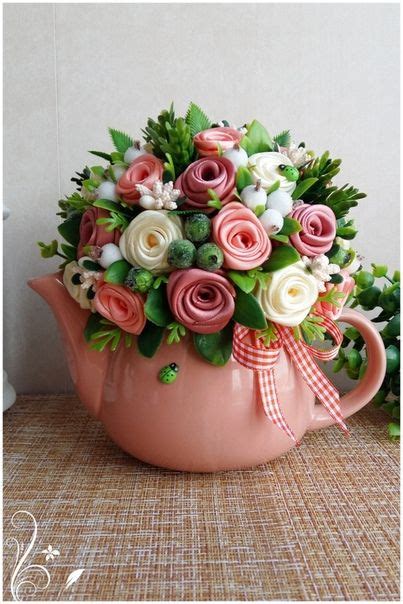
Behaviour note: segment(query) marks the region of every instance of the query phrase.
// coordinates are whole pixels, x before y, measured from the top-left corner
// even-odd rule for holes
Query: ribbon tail
[[[256,373],[258,378],[259,390],[262,404],[266,415],[269,419],[289,436],[297,445],[299,444],[292,429],[289,426],[284,417],[279,404],[275,385],[274,372],[270,370],[268,371],[257,371]]]
[[[292,335],[288,334],[287,332],[283,332],[284,339],[292,360],[302,375],[304,380],[321,403],[343,432],[349,435],[349,431],[345,423],[341,412],[340,403],[340,397],[336,388],[324,374],[311,355],[305,350],[304,345],[295,341]]]

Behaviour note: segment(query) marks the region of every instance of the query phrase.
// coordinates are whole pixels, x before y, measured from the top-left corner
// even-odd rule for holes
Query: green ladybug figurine
[[[166,384],[170,384],[174,382],[176,380],[178,372],[179,372],[179,366],[175,363],[169,363],[171,364],[165,366],[160,370],[159,375],[159,379],[162,383]]]
[[[281,170],[282,174],[288,181],[295,182],[298,180],[299,176],[299,172],[297,168],[293,166],[281,164],[279,166],[279,170]]]

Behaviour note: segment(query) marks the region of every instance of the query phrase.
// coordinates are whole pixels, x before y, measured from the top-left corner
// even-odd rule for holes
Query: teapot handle
[[[341,411],[344,417],[346,418],[357,412],[372,399],[379,389],[385,376],[386,366],[386,358],[385,351],[382,339],[378,332],[372,323],[361,314],[349,308],[345,308],[340,316],[339,321],[348,323],[357,329],[361,334],[366,344],[368,361],[368,365],[364,375],[357,386],[350,392],[344,395],[340,401]],[[308,430],[315,430],[327,427],[335,423],[326,410],[322,405],[316,404],[314,407],[313,418]]]

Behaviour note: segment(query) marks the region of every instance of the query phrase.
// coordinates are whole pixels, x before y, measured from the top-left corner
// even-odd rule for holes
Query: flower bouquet
[[[289,441],[297,442],[298,436],[286,417],[277,391],[274,369],[284,351],[310,391],[322,402],[329,418],[346,431],[338,394],[313,358],[327,360],[336,356],[342,337],[336,322],[355,284],[351,275],[360,268],[360,259],[350,244],[357,232],[348,211],[366,196],[351,185],[337,186],[331,182],[339,172],[341,160],[332,160],[327,152],[318,157],[302,143],[295,144],[286,130],[273,137],[257,120],[237,128],[225,120],[213,123],[199,107],[191,102],[185,117],[177,117],[172,106],[154,120],[149,118],[143,132],[143,143],[120,131],[110,129],[114,151],[89,151],[105,164],[87,166],[72,179],[78,190],[59,201],[61,221],[58,231],[66,243],[39,244],[43,257],[62,256],[62,280],[66,292],[85,313],[86,322],[83,332],[88,347],[100,354],[121,354],[121,349],[133,347],[138,368],[152,358],[158,359],[159,349],[170,350],[171,362],[152,366],[156,371],[146,379],[160,382],[162,397],[182,380],[187,367],[176,360],[181,343],[186,341],[188,358],[196,356],[205,364],[222,368],[230,363],[254,376],[253,389],[265,415]],[[325,340],[334,341],[331,349],[319,344]]]

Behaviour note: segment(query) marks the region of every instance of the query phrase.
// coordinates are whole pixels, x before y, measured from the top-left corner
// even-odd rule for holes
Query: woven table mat
[[[28,544],[32,532],[27,521],[18,529],[11,527],[11,516],[20,509],[30,512],[37,521],[37,538],[25,564],[44,564],[50,575],[50,585],[32,598],[38,600],[390,600],[399,600],[399,444],[388,440],[384,414],[370,406],[348,421],[352,436],[346,440],[336,427],[306,435],[301,447],[276,460],[252,470],[207,475],[174,472],[153,468],[128,456],[110,441],[100,423],[90,418],[75,397],[63,396],[44,397],[22,396],[4,416],[4,542],[13,537]],[[4,546],[4,600],[12,600],[10,585],[15,549]],[[86,569],[72,586],[65,588],[67,577],[73,570]],[[61,553],[46,562],[42,551],[50,546]]]

